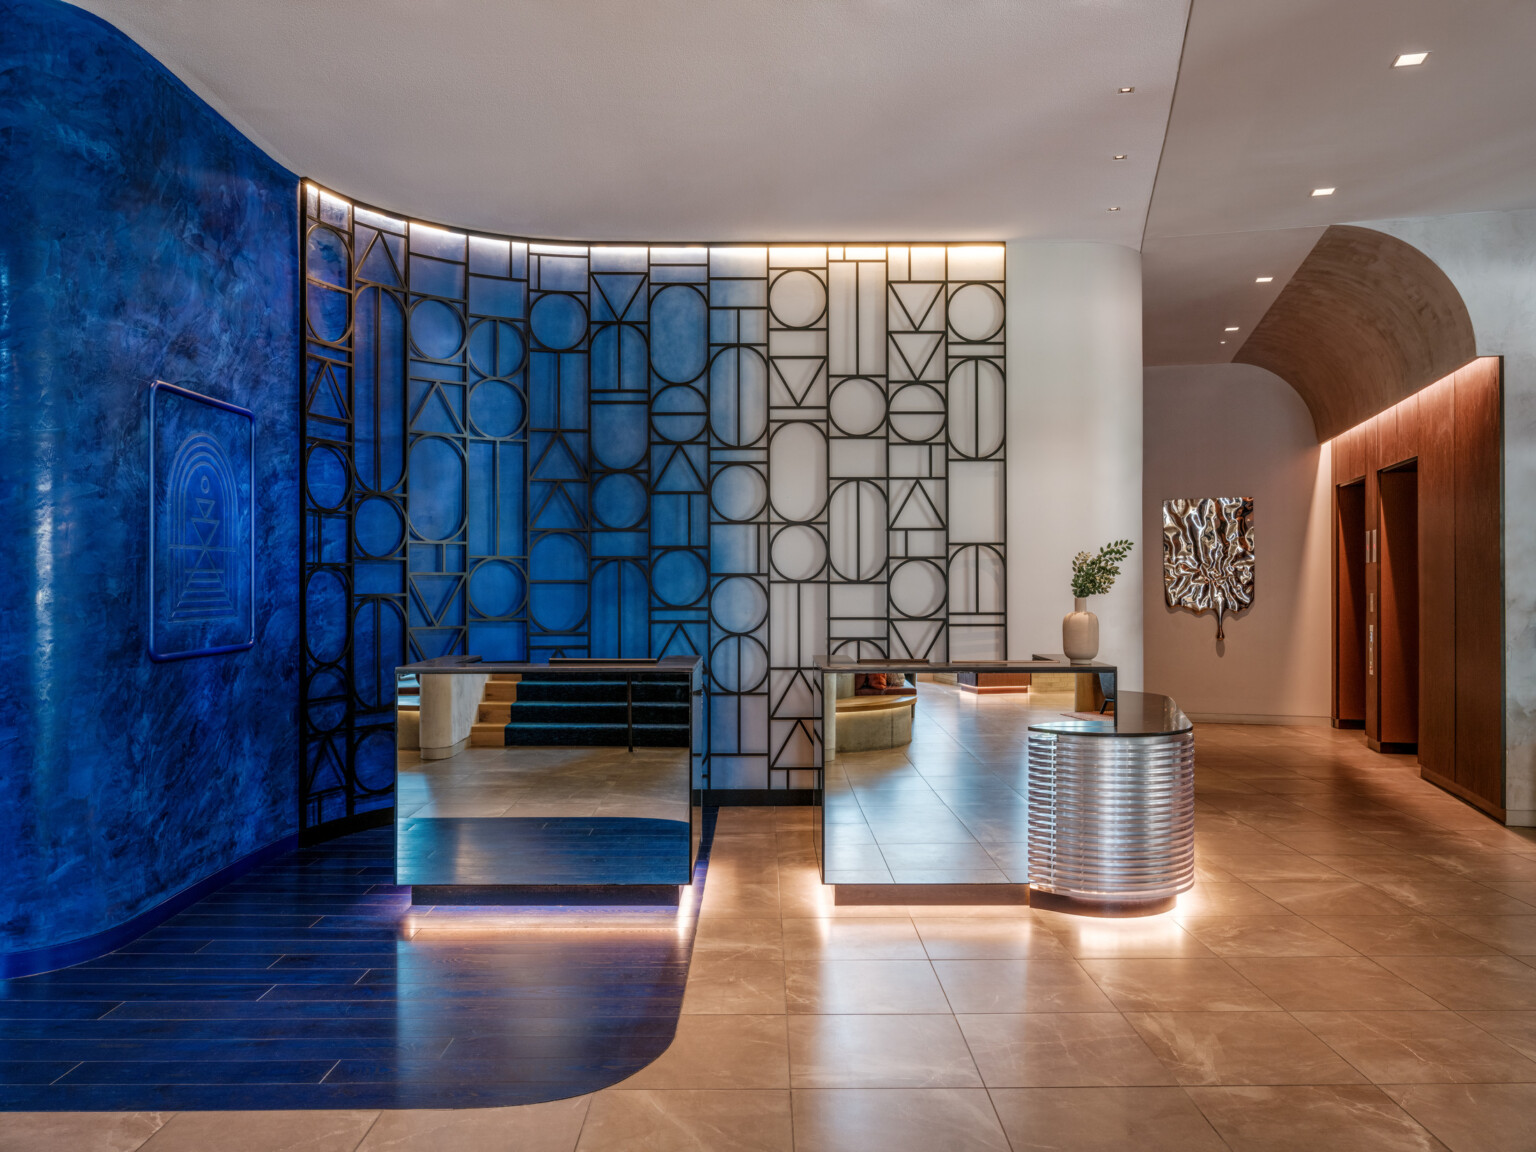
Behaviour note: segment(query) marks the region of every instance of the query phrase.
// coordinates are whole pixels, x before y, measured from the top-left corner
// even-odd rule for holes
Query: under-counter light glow
[[[1314,189],[1311,193],[1312,197],[1330,196],[1334,194],[1336,190],[1334,187],[1323,187]]]
[[[1261,276],[1256,278],[1255,283],[1269,283],[1273,281],[1273,276]]]
[[[1425,52],[1405,53],[1397,56],[1393,64],[1395,68],[1416,66],[1425,62],[1429,53]]]

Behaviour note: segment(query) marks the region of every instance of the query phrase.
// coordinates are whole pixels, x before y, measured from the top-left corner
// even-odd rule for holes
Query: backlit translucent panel
[[[386,705],[381,671],[411,657],[466,650],[491,658],[697,654],[706,657],[709,703],[695,776],[715,787],[803,787],[820,761],[820,680],[804,670],[823,651],[862,656],[1001,656],[1003,639],[1004,249],[999,245],[575,245],[480,235],[394,218],[306,187],[308,347],[306,411],[307,469],[308,768],[317,795],[342,796],[352,773],[384,761],[365,719]],[[330,672],[352,659],[351,686]]]

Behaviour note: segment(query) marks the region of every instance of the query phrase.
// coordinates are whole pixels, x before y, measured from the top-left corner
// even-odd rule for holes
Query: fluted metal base
[[[1102,915],[1138,915],[1167,909],[1176,895],[1194,884],[1194,745],[1192,732],[1154,736],[1078,735],[1031,731],[1028,740],[1028,776],[1029,876],[1032,904]]]

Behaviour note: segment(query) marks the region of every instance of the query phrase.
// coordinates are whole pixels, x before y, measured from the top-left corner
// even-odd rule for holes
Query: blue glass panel
[[[412,529],[421,538],[428,540],[446,540],[462,530],[464,518],[463,488],[465,477],[464,461],[453,441],[440,437],[423,437],[413,444],[410,453],[411,496],[409,507]]]

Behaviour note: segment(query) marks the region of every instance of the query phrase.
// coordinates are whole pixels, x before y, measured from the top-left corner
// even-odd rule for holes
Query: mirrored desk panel
[[[575,886],[681,886],[690,883],[700,826],[695,760],[703,754],[700,661],[697,657],[626,661],[571,660],[538,665],[484,662],[474,657],[446,657],[397,669],[396,883],[413,887],[416,900],[494,902],[492,889],[542,889]]]

